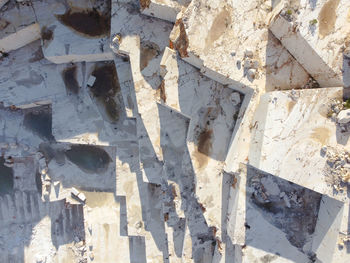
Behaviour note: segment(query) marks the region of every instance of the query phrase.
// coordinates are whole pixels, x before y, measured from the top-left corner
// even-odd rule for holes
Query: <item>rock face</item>
[[[350,263],[348,247],[350,239],[349,227],[350,137],[350,102],[347,88],[350,84],[349,25],[350,3],[344,0],[280,0],[130,0],[60,0],[0,1],[0,262],[206,263],[297,262]]]

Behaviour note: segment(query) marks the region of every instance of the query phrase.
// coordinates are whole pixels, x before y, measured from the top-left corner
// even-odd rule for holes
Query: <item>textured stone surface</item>
[[[279,8],[283,11],[277,13],[272,19],[270,25],[270,29],[274,34],[299,62],[319,83],[323,87],[350,86],[348,79],[343,78],[343,72],[348,69],[347,61],[345,56],[348,54],[349,40],[348,34],[350,26],[350,22],[348,18],[350,3],[345,0],[335,0],[309,1],[303,0],[301,1],[295,1],[291,4],[287,1],[281,1]]]
[[[28,1],[10,0],[0,8],[0,198],[0,262],[59,262],[155,263],[192,262],[198,263],[257,262],[331,262],[340,263],[349,261],[349,209],[348,186],[350,178],[349,124],[336,118],[350,107],[349,93],[344,84],[350,77],[347,62],[348,3],[341,0],[299,1],[282,1],[237,1],[114,0],[110,1],[90,0],[36,0]],[[342,78],[343,82],[326,89],[322,79],[330,82]],[[279,37],[278,33],[284,34],[285,26],[293,26],[285,39]],[[311,63],[321,72],[315,75],[306,64]],[[331,76],[327,67],[338,73]],[[75,191],[86,198],[76,198]]]
[[[34,1],[33,5],[37,19],[41,29],[43,46],[43,54],[49,60],[55,63],[63,63],[85,61],[94,61],[113,60],[113,56],[109,46],[110,24],[110,8],[109,1],[104,2],[95,0],[89,1],[63,1],[59,2],[52,0]]]
[[[254,128],[255,132],[255,136],[250,153],[249,159],[251,164],[260,169],[288,180],[304,186],[324,194],[332,195],[333,188],[328,183],[322,172],[326,162],[325,156],[322,156],[320,149],[324,146],[334,146],[341,145],[348,149],[349,145],[348,132],[343,133],[336,124],[329,116],[331,99],[341,99],[342,95],[342,88],[330,88],[324,89],[266,93],[262,98],[255,119],[256,124]]]
[[[116,145],[118,141],[128,141],[136,139],[136,119],[127,118],[120,93],[119,82],[109,83],[109,76],[106,72],[96,78],[95,83],[106,86],[113,85],[117,93],[107,99],[115,101],[116,108],[111,112],[110,108],[115,104],[107,104],[106,100],[103,96],[95,97],[92,91],[94,86],[87,85],[86,80],[90,78],[94,74],[95,68],[106,70],[110,67],[114,68],[114,62],[107,63],[90,63],[83,65],[79,63],[71,65],[69,64],[64,66],[61,73],[62,78],[65,83],[65,95],[55,98],[53,102],[53,135],[57,141],[86,144],[109,145]],[[72,71],[72,80],[70,77],[69,71]],[[95,89],[101,88],[102,86],[96,86]]]
[[[244,84],[253,87],[259,86],[266,87],[267,90],[296,88],[305,85],[308,80],[308,75],[300,65],[268,30],[267,19],[271,10],[270,1],[263,1],[262,5],[259,1],[250,1],[246,2],[238,1],[215,1],[194,1],[179,16],[171,35],[174,47],[178,50],[185,61],[201,69],[204,74],[218,80],[222,83],[232,84],[238,88]]]
[[[30,5],[22,4],[18,4],[14,2],[16,1],[11,1],[1,9],[2,6],[9,1],[0,1],[0,51],[6,53],[12,50],[15,50],[24,46],[40,38],[40,30],[39,26],[36,22],[36,17],[34,11]]]
[[[36,102],[52,100],[57,95],[64,93],[64,84],[56,66],[44,59],[39,40],[32,43],[17,50],[10,52],[8,57],[2,58],[0,66],[1,73],[0,80],[1,88],[0,99],[4,104],[6,106],[14,105],[19,106],[28,104],[34,106]]]

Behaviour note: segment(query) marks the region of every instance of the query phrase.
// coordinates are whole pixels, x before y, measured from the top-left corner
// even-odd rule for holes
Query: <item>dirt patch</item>
[[[214,20],[207,36],[206,41],[206,46],[205,48],[206,50],[212,47],[213,43],[222,36],[231,22],[231,17],[229,12],[225,9],[224,8],[217,16]]]
[[[0,30],[2,30],[6,28],[10,23],[6,20],[0,18]]]
[[[106,206],[112,207],[110,206],[115,206],[116,203],[114,198],[114,194],[109,192],[101,192],[83,191],[81,189],[81,191],[86,197],[86,205],[90,207],[91,208]]]
[[[260,258],[261,262],[262,263],[270,263],[275,260],[279,258],[278,257],[277,255],[266,255]]]
[[[83,10],[79,8],[73,7],[64,14],[62,15],[56,15],[57,18],[61,23],[79,33],[87,37],[95,37],[108,36],[110,32],[110,15],[100,13],[95,9],[87,10]]]
[[[164,80],[162,80],[160,85],[159,86],[157,90],[157,94],[163,103],[166,103],[166,99],[167,99],[165,91],[165,84]]]
[[[110,121],[114,122],[118,120],[119,118],[121,107],[117,104],[115,96],[119,93],[120,89],[118,77],[113,63],[108,63],[103,66],[98,67],[91,73],[96,79],[92,87],[90,87],[90,90],[99,103],[103,105],[106,113]]]
[[[198,139],[198,148],[199,152],[200,152],[206,155],[210,155],[212,147],[212,135],[213,131],[211,130],[205,130],[201,132]]]
[[[334,29],[337,16],[336,15],[336,11],[338,7],[340,0],[330,0],[324,4],[320,12],[318,17],[319,25],[319,34],[321,39],[330,34]]]
[[[50,29],[44,26],[41,30],[41,38],[45,41],[51,41],[53,38],[53,30]]]
[[[327,128],[321,127],[316,127],[318,128],[314,128],[311,135],[311,138],[319,142],[323,145],[326,145],[328,142],[329,138],[331,134],[331,133]]]
[[[148,66],[149,61],[156,57],[160,55],[160,49],[158,45],[153,42],[149,41],[145,41],[147,42],[141,42],[140,61],[140,67],[141,71]]]
[[[288,104],[288,113],[290,114],[296,103],[295,101],[290,101]]]
[[[197,165],[199,169],[204,169],[208,163],[209,159],[208,155],[202,154],[197,148],[195,152],[193,152],[193,156],[196,161]]]
[[[39,194],[42,195],[42,186],[41,175],[38,170],[37,172],[36,170],[35,181],[36,187]]]
[[[198,125],[194,128],[194,142],[196,146],[196,150],[193,154],[198,166],[198,168],[203,169],[207,164],[209,160],[212,155],[213,141],[213,124],[219,113],[218,108],[208,107],[210,108],[201,108],[198,113],[199,115],[199,121]]]
[[[77,69],[76,65],[75,65],[65,69],[62,73],[63,80],[67,91],[69,93],[78,94],[80,88],[77,79]]]
[[[139,3],[140,1],[141,10],[143,10],[147,8],[149,8],[150,4],[151,1],[149,0],[140,0]]]
[[[193,154],[193,156],[197,162],[198,168],[202,169],[205,168],[209,160],[209,157],[211,153],[212,145],[212,130],[208,130],[204,129],[199,134],[196,144],[196,150]]]
[[[92,92],[95,97],[114,96],[120,90],[118,78],[114,65],[111,63],[109,63],[105,65],[100,67],[95,68],[95,69],[92,73],[92,74],[96,79],[91,89]]]
[[[79,167],[82,170],[88,173],[105,173],[108,168],[110,162],[112,161],[108,153],[103,149],[95,146],[85,145],[72,145],[70,150],[65,151],[66,157],[73,163]]]

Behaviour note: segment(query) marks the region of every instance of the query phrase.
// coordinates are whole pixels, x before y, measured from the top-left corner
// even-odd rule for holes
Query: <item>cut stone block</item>
[[[52,127],[54,136],[57,141],[84,144],[115,145],[120,141],[136,140],[136,119],[127,118],[121,97],[118,79],[113,62],[101,62],[97,63],[77,64],[61,66],[61,74],[65,87],[67,95],[59,97],[53,101],[53,122]],[[95,78],[95,82],[92,86],[86,85],[85,80]]]
[[[32,43],[14,51],[10,52],[8,57],[2,58],[0,65],[1,76],[0,77],[1,90],[0,95],[0,99],[4,104],[5,108],[12,105],[21,106],[27,105],[31,107],[43,101],[49,102],[58,95],[64,94],[64,85],[61,77],[57,70],[56,65],[51,63],[44,59],[39,40]]]
[[[123,217],[125,217],[123,211],[125,203],[124,203],[118,199],[116,201],[114,193],[104,192],[98,192],[84,191],[84,193],[87,197],[87,201],[86,205],[91,209],[84,209],[86,243],[87,253],[90,260],[89,262],[104,262],[108,263],[119,262],[125,262],[127,263],[132,262],[130,258],[140,251],[131,252],[129,237],[123,235],[121,231],[124,227]]]
[[[128,235],[135,236],[143,236],[145,233],[145,228],[142,213],[142,209],[147,209],[142,207],[144,200],[140,200],[146,195],[146,183],[143,182],[141,172],[139,167],[138,152],[138,144],[135,142],[129,142],[127,143],[119,143],[117,149],[116,167],[117,183],[117,196],[126,196],[126,211],[128,219],[127,230]]]
[[[324,195],[323,194],[320,205],[319,213],[316,226],[312,244],[312,250],[317,256],[317,258],[323,262],[338,262],[334,257],[335,253],[334,253],[337,248],[338,239],[340,231],[340,226],[344,216],[344,206],[342,202],[336,201],[334,199]],[[347,262],[346,258],[350,259],[349,255],[343,259]]]
[[[44,56],[49,60],[55,63],[64,63],[84,61],[88,62],[108,60],[113,60],[113,54],[109,47],[110,25],[110,6],[107,2],[78,0],[71,3],[67,1],[58,2],[54,0],[47,0],[45,1],[34,1],[33,6],[41,29],[43,49]]]
[[[245,85],[254,88],[259,87],[264,90],[287,89],[302,87],[308,82],[309,75],[269,31],[266,19],[269,15],[271,9],[270,0],[261,5],[261,1],[255,1],[243,2],[239,0],[229,1],[207,1],[193,0],[185,10],[180,14],[170,37],[171,42],[170,46],[178,50],[182,58],[187,62],[200,69],[203,74],[223,84],[231,84],[234,88],[246,93],[250,90]]]
[[[129,117],[137,117],[137,105],[135,95],[133,80],[131,69],[131,66],[129,61],[125,61],[122,58],[115,56],[115,63],[117,72],[122,96],[125,108],[126,114]]]
[[[42,106],[38,106],[33,109],[23,109],[25,110],[18,109],[12,110],[8,108],[4,108],[0,110],[0,128],[2,136],[2,140],[8,143],[6,147],[14,156],[19,154],[23,150],[23,152],[36,152],[38,147],[41,143],[53,140],[51,129],[51,109],[49,105]]]
[[[36,23],[21,29],[15,33],[12,34],[0,40],[0,51],[7,53],[13,50],[15,50],[24,46],[36,40],[40,39],[41,35],[40,34],[40,30],[39,25]]]
[[[227,216],[219,213],[223,201],[222,198],[226,194],[221,192],[223,184],[223,169],[228,147],[240,108],[241,102],[243,95],[215,81],[209,79],[201,74],[199,70],[188,64],[179,58],[173,50],[167,48],[164,53],[161,64],[164,75],[162,92],[164,93],[160,100],[165,104],[179,111],[190,118],[189,126],[187,136],[187,145],[191,158],[196,180],[196,193],[198,200],[206,210],[204,213],[208,225],[217,227],[217,233],[220,237],[221,231],[221,218]],[[217,195],[212,195],[213,190],[217,192]],[[174,123],[176,129],[181,126]]]
[[[329,179],[324,172],[327,160],[326,156],[321,150],[322,146],[341,147],[349,151],[350,147],[349,136],[349,132],[342,132],[339,126],[330,117],[332,114],[331,104],[332,100],[337,100],[342,101],[343,92],[343,88],[326,88],[324,89],[302,90],[274,92],[268,93],[262,96],[255,116],[253,131],[256,133],[251,142],[251,147],[249,157],[249,163],[262,170],[308,188],[323,194],[333,196],[333,186],[328,184]]]
[[[53,181],[60,181],[63,187],[67,188],[74,187],[80,190],[92,190],[99,191],[114,192],[116,188],[115,167],[115,159],[116,151],[115,147],[80,145],[70,145],[61,143],[54,145],[49,145],[41,146],[43,151],[47,154],[54,153],[55,157],[48,164],[49,171],[48,173]]]
[[[13,50],[18,49],[36,40],[40,39],[40,30],[39,26],[36,22],[35,14],[33,10],[30,6],[26,5],[19,5],[11,1],[0,12],[0,58],[6,57],[4,55]],[[6,3],[7,1],[0,2],[0,7]]]
[[[309,1],[303,0],[299,2],[295,1],[291,4],[287,1],[283,0],[277,7],[279,11],[271,20],[270,25],[270,29],[273,33],[314,79],[323,87],[327,87],[350,86],[350,82],[343,75],[344,70],[349,69],[345,57],[348,51],[350,23],[348,16],[350,6],[350,2],[346,0],[333,0]]]
[[[168,45],[169,34],[171,29],[171,23],[154,19],[140,14],[136,5],[130,2],[126,3],[122,3],[119,1],[112,1],[112,14],[111,31],[112,35],[120,34],[121,39],[118,51],[129,56],[136,103],[139,116],[137,119],[138,132],[140,147],[140,159],[143,166],[144,176],[144,180],[154,183],[160,183],[161,169],[159,161],[163,159],[160,144],[160,128],[157,104],[156,104],[160,89],[159,65],[164,48]]]
[[[175,22],[177,14],[181,11],[181,9],[187,6],[191,1],[192,0],[140,0],[141,13],[147,15],[154,17],[172,22]]]
[[[313,257],[323,262],[332,262],[332,258],[335,248],[343,211],[344,203],[272,175],[263,172],[251,166],[242,165],[238,182],[231,190],[230,204],[237,211],[229,216],[228,227],[228,235],[234,243],[244,245],[241,249],[241,262],[251,262],[252,259],[257,260],[264,258],[273,258],[281,262],[307,262]],[[327,248],[323,244],[328,244]]]
[[[18,4],[14,1],[10,1],[3,9],[0,9],[0,39],[2,39],[21,30],[22,29],[33,24],[37,22],[33,8],[29,5]],[[12,45],[16,45],[18,43],[12,43]],[[3,2],[9,2],[7,1],[0,1]]]

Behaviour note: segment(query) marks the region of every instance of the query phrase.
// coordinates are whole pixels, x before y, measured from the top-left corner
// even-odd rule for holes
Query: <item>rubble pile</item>
[[[342,150],[339,148],[336,149],[332,147],[323,146],[321,152],[326,155],[328,167],[327,165],[326,170],[326,174],[330,177],[331,181],[331,185],[333,186],[336,191],[346,191],[347,186],[350,182],[350,154],[348,151]]]

